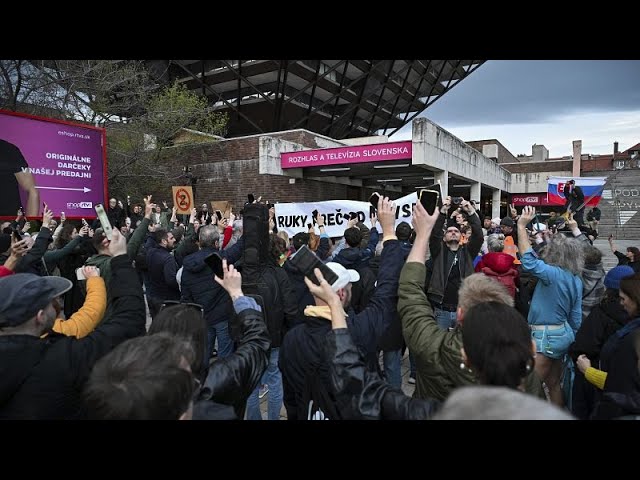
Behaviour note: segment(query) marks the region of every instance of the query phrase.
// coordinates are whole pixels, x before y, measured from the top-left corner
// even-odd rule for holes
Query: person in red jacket
[[[475,268],[475,272],[480,272],[496,280],[504,285],[515,299],[516,289],[519,284],[519,273],[514,264],[512,256],[503,252],[504,248],[504,240],[505,238],[503,234],[492,234],[487,237],[487,245],[489,253],[485,254]]]

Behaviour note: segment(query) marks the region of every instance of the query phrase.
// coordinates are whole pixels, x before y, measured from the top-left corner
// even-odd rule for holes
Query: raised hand
[[[511,217],[516,217],[518,215],[517,212],[516,208],[512,204],[509,205]]]
[[[49,208],[47,204],[44,204],[44,209],[42,223],[42,227],[48,228],[51,221],[53,217],[53,213]]]
[[[112,257],[114,257],[127,254],[127,245],[125,237],[115,228],[112,231],[112,238],[109,244],[109,251]]]
[[[413,216],[412,221],[413,227],[416,233],[416,238],[420,238],[425,244],[430,235],[433,228],[438,218],[439,213],[436,209],[430,216],[423,206],[421,202],[417,202],[413,210]]]
[[[156,206],[156,204],[152,203],[151,200],[152,195],[148,195],[150,196],[144,198],[145,208],[145,218],[151,219],[151,216]]]
[[[466,200],[463,200],[461,204],[462,209],[470,216],[476,213],[476,211],[472,203]]]
[[[226,259],[222,259],[223,271],[223,279],[221,279],[216,275],[214,275],[215,281],[226,290],[232,299],[233,300],[244,295],[242,291],[242,279],[241,274],[237,271],[233,265],[229,265]]]
[[[522,213],[517,222],[518,226],[524,227],[535,217],[536,211],[535,212],[535,207],[529,206],[525,206],[523,209]]]
[[[383,232],[383,237],[393,235],[395,231],[396,209],[395,202],[389,200],[389,197],[379,197],[377,212],[378,214],[378,221],[380,222]]]
[[[11,253],[5,262],[4,265],[6,268],[13,271],[23,256],[29,251],[28,240],[25,239],[17,242],[12,234],[11,239]]]
[[[331,286],[324,277],[319,269],[315,267],[314,273],[319,282],[318,286],[308,278],[304,276],[304,281],[312,295],[320,299],[329,305],[333,302],[340,303],[340,300],[336,292],[334,292]]]

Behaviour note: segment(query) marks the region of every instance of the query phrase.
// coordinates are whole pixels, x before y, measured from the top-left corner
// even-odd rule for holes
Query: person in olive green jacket
[[[477,304],[485,302],[498,302],[513,306],[513,299],[502,285],[481,274],[474,274],[464,279],[458,296],[457,325],[453,331],[446,331],[439,328],[431,305],[424,291],[424,280],[426,272],[425,259],[430,235],[439,215],[438,210],[429,216],[419,202],[416,206],[413,220],[416,236],[411,252],[401,273],[398,292],[399,296],[398,310],[406,343],[415,358],[417,367],[415,398],[444,400],[455,387],[477,383],[476,375],[464,366],[461,350],[463,344],[460,326],[464,320],[464,313]],[[545,397],[540,380],[531,373],[526,380],[525,391],[541,397]]]

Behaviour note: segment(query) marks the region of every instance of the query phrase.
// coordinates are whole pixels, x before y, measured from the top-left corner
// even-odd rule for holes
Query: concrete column
[[[480,205],[481,195],[481,189],[482,183],[478,182],[471,182],[470,193],[470,198],[467,200],[475,200],[476,204]]]
[[[443,198],[443,199],[447,197],[448,193],[448,170],[444,170],[439,172],[435,172],[434,178],[434,182],[436,183],[440,182],[441,186],[441,191]]]
[[[581,162],[582,144],[582,140],[573,140],[573,152],[572,175],[575,177],[579,177],[581,172]]]
[[[500,211],[501,193],[502,193],[500,189],[495,189],[497,190],[493,190],[492,201],[492,218],[500,217]]]

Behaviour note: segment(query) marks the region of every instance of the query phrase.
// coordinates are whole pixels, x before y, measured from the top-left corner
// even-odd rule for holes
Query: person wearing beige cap
[[[288,419],[341,419],[340,410],[333,397],[328,363],[325,353],[327,335],[331,329],[331,314],[329,306],[319,298],[314,296],[315,305],[308,306],[304,311],[304,320],[288,332],[284,339],[280,349],[279,366],[283,376],[284,401]],[[378,218],[383,230],[383,248],[375,292],[366,308],[356,315],[351,307],[352,283],[359,280],[359,273],[334,262],[325,264],[339,277],[330,285],[338,297],[347,317],[347,322],[354,342],[362,352],[370,368],[377,369],[377,347],[381,338],[388,332],[394,321],[398,321],[396,310],[399,274],[404,262],[404,255],[400,243],[395,235],[395,205],[387,198],[381,198],[378,204]]]

